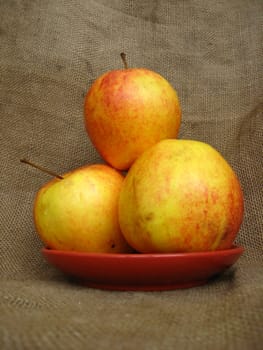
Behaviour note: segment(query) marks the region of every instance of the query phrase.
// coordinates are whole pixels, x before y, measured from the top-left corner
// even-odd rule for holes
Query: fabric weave
[[[262,232],[263,143],[262,100],[262,24],[263,2],[259,0],[204,1],[112,0],[57,0],[51,1],[13,0],[0,2],[0,157],[1,161],[0,192],[1,203],[0,212],[0,348],[4,350],[23,349],[136,349],[219,349],[260,349],[263,343],[262,330],[263,321]],[[167,292],[110,292],[86,288],[76,284],[46,263],[40,252],[42,245],[35,232],[32,215],[32,207],[36,192],[50,177],[20,163],[19,158],[27,158],[61,174],[79,166],[102,161],[88,138],[84,128],[83,115],[84,97],[93,80],[106,71],[123,67],[119,54],[126,51],[129,67],[148,67],[162,75],[177,89],[183,112],[179,137],[204,141],[215,147],[233,167],[240,179],[245,197],[245,218],[236,242],[245,247],[245,252],[235,266],[218,278],[201,287]]]

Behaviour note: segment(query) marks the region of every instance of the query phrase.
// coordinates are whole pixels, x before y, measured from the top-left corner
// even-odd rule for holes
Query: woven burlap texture
[[[4,350],[23,349],[178,349],[261,349],[263,320],[262,235],[263,135],[262,128],[262,26],[263,4],[261,0],[162,1],[46,0],[0,1],[0,157],[1,161],[0,192],[1,201],[0,214],[0,348]],[[236,242],[245,247],[245,253],[233,268],[220,277],[201,287],[167,292],[112,292],[86,288],[71,281],[47,263],[40,253],[42,245],[35,231],[32,215],[33,200],[38,190],[50,177],[20,163],[19,158],[28,158],[59,173],[63,173],[79,166],[102,161],[87,137],[83,121],[83,105],[85,93],[95,79],[106,71],[122,67],[119,53],[126,52],[131,67],[146,67],[164,75],[177,90],[183,110],[182,123],[179,137],[204,141],[217,148],[233,167],[240,179],[245,197],[245,218]]]

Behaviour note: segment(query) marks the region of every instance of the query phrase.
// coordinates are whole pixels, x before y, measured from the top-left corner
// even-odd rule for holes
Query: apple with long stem
[[[144,68],[129,68],[127,62],[125,54],[121,53],[124,64],[124,69],[113,70],[105,73],[94,82],[86,95],[84,111],[85,119],[85,126],[90,139],[104,160],[114,167],[120,170],[125,170],[129,169],[133,162],[147,149],[161,140],[164,139],[177,137],[181,121],[181,108],[176,91],[166,79],[157,73]]]
[[[61,176],[31,162],[23,159],[22,162],[26,163],[46,172],[55,177],[43,186],[38,192],[35,199],[33,213],[34,221],[37,232],[46,247],[59,250],[67,250],[83,252],[94,252],[109,253],[132,252],[124,238],[120,230],[117,211],[119,194],[124,178],[118,171],[104,164],[95,164],[78,168]]]

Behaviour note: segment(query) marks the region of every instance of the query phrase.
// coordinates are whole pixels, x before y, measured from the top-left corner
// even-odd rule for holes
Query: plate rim
[[[242,254],[246,248],[240,245],[232,245],[232,247],[226,249],[209,251],[189,252],[167,253],[114,253],[85,252],[65,250],[60,250],[44,247],[41,250],[43,254],[52,255],[60,255],[76,257],[88,257],[96,259],[104,258],[120,260],[121,259],[128,259],[141,260],[153,258],[159,259],[176,258],[192,258],[205,257],[225,255],[238,254]]]

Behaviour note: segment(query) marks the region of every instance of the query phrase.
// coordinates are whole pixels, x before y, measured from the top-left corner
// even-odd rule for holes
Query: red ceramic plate
[[[212,277],[221,273],[234,264],[244,251],[242,247],[233,246],[231,249],[209,252],[183,253],[169,254],[118,254],[86,253],[45,249],[42,250],[43,254],[49,263],[65,273],[78,279],[81,283],[91,287],[113,290],[170,290],[180,288],[186,288],[200,285],[205,283]]]

